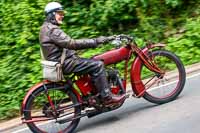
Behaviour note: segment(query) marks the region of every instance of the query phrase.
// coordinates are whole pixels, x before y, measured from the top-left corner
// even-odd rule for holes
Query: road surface
[[[120,109],[97,116],[89,119],[86,117],[82,118],[76,131],[76,133],[200,133],[200,73],[198,73],[187,77],[186,83],[185,87],[178,99],[169,103],[161,105],[156,105],[148,102],[141,98],[139,99],[133,98],[129,98]],[[30,131],[25,125],[12,129],[5,132],[12,133],[29,133]]]

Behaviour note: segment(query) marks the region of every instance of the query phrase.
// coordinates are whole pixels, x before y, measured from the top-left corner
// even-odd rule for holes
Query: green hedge
[[[200,47],[199,43],[200,39],[200,15],[200,2],[197,0],[161,0],[108,0],[76,0],[70,1],[63,0],[62,3],[67,11],[65,22],[62,27],[66,32],[74,38],[89,37],[95,37],[100,35],[129,34],[137,38],[138,41],[143,42],[147,40],[151,40],[156,42],[161,41],[168,44],[167,49],[171,50],[179,55],[185,64],[191,64],[200,61]],[[44,18],[44,6],[51,0],[20,0],[16,1],[10,0],[1,0],[0,5],[0,58],[0,120],[13,117],[19,114],[19,110],[22,99],[30,87],[41,80],[41,76],[40,57],[38,35],[41,24],[42,25]],[[97,53],[110,49],[112,46],[104,46],[95,50],[89,50],[89,52],[81,51],[80,52],[84,57],[88,57]]]

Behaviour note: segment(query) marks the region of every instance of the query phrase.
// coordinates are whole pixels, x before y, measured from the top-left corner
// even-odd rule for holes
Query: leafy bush
[[[198,62],[200,61],[200,17],[197,18],[193,18],[187,19],[187,21],[184,27],[176,32],[172,37],[168,38],[168,49],[173,51],[178,55],[179,55],[184,63],[185,64],[187,65]]]

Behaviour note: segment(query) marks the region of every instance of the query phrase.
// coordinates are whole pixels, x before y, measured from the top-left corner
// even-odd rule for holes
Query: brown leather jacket
[[[71,57],[75,55],[76,52],[73,50],[77,50],[87,48],[92,48],[97,47],[97,45],[108,41],[114,39],[112,38],[106,37],[102,37],[90,39],[79,39],[75,40],[73,39],[62,31],[58,26],[53,24],[49,22],[44,22],[44,23],[41,28],[40,35],[39,39],[40,39],[41,48],[45,59],[48,60],[55,61],[59,61],[62,53],[63,48],[66,48],[67,50],[66,55],[66,59]]]

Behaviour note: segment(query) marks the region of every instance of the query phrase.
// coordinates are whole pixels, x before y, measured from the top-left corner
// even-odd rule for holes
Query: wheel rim
[[[173,58],[167,54],[159,53],[157,53],[152,56],[151,57],[151,58],[157,65],[161,70],[165,71],[165,73],[164,75],[160,75],[153,72],[152,72],[143,66],[142,69],[141,73],[143,81],[142,79],[142,81],[145,87],[146,91],[145,93],[151,96],[152,97],[159,99],[165,99],[172,96],[172,95],[176,94],[178,88],[180,87],[181,75],[178,65],[177,61]],[[160,62],[164,62],[165,63],[160,63]]]
[[[32,106],[28,107],[31,109],[29,110],[25,110],[25,114],[27,114],[26,120],[35,120],[39,118],[40,119],[53,119],[51,120],[50,120],[34,122],[27,123],[29,126],[30,127],[38,132],[47,133],[45,132],[52,133],[57,133],[68,132],[72,129],[73,123],[74,125],[73,121],[68,122],[63,124],[60,124],[56,122],[55,115],[53,115],[53,111],[54,112],[52,108],[49,104],[49,102],[46,94],[45,91],[41,91],[43,92],[38,93],[38,95],[34,95],[34,93],[32,94],[33,100],[31,100],[29,104]],[[77,110],[75,107],[68,109],[62,109],[66,107],[66,106],[73,105],[74,100],[73,102],[69,97],[62,89],[60,89],[52,88],[48,90],[48,95],[50,96],[52,101],[56,108],[56,110],[59,110],[57,116],[64,116],[60,118],[57,118],[57,120],[62,120],[68,118],[73,118],[76,116]],[[68,114],[70,115],[65,115]]]

